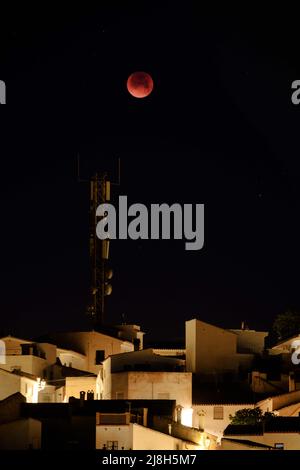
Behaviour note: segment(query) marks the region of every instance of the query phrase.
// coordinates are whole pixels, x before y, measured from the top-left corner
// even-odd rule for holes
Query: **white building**
[[[103,382],[103,399],[165,399],[176,400],[176,404],[184,408],[191,409],[192,397],[192,374],[185,371],[185,361],[179,359],[171,358],[154,354],[152,349],[137,351],[125,354],[112,355],[103,362],[102,380]]]
[[[257,425],[229,425],[224,432],[224,437],[236,441],[250,441],[253,443],[270,446],[276,449],[285,450],[300,450],[300,417],[277,417],[273,419]],[[227,449],[232,450],[227,442]]]
[[[35,419],[29,418],[21,418],[16,420],[5,423],[0,424],[0,450],[20,450],[41,449],[41,432],[42,428],[41,421]]]
[[[290,355],[298,349],[300,344],[300,335],[295,335],[291,337],[284,340],[281,340],[271,347],[271,352],[272,350],[274,354],[285,354]]]
[[[68,363],[72,362],[72,367],[75,367],[72,361],[81,361],[78,355],[75,359],[74,355],[70,357],[65,351],[64,353],[62,349],[74,351],[85,357],[85,365],[83,370],[96,374],[99,372],[102,367],[103,360],[110,355],[132,351],[134,350],[134,346],[133,342],[96,331],[83,331],[81,332],[54,333],[51,338],[58,346],[59,353],[64,361],[66,358]],[[83,368],[82,364],[79,368]]]
[[[284,417],[293,416],[298,417],[300,412],[300,390],[289,392],[288,393],[282,394],[276,396],[272,396],[258,402],[256,406],[260,408],[264,412],[274,412],[278,416],[286,416]]]
[[[87,372],[87,360],[86,356],[77,352],[68,349],[58,348],[54,344],[46,343],[39,343],[10,336],[6,336],[1,340],[4,345],[4,354],[2,358],[0,377],[0,399],[4,398],[18,391],[26,397],[27,402],[43,402],[56,403],[65,401],[74,394],[79,397],[79,391],[75,385],[76,379],[69,381],[66,388],[66,377],[60,374],[62,367],[66,374],[74,375],[74,370],[80,369]],[[82,390],[86,391],[91,389],[97,393],[94,384],[91,388],[83,387]],[[91,381],[95,384],[96,380],[96,375],[92,373],[94,379],[90,379],[89,386]],[[4,370],[11,374],[5,375]],[[77,379],[78,387],[81,385]],[[56,378],[56,371],[58,375]]]
[[[38,395],[40,387],[40,382],[38,381],[36,376],[19,371],[11,372],[0,368],[0,401],[18,392],[22,394],[26,399],[27,403],[38,403]]]
[[[182,348],[157,348],[155,347],[151,350],[153,350],[153,353],[158,355],[170,357],[181,358],[185,358],[186,350]]]
[[[57,357],[60,361],[63,366],[65,366],[85,371],[89,370],[88,369],[88,364],[87,357],[83,354],[67,349],[61,348],[57,348],[57,352],[56,355]]]
[[[231,422],[230,415],[234,416],[237,411],[246,408],[254,408],[255,405],[252,403],[237,403],[239,404],[231,403],[219,403],[209,404],[192,404],[193,412],[193,427],[197,428],[202,429],[206,432],[215,436],[220,440],[223,435],[224,431]]]
[[[37,344],[30,341],[9,336],[0,339],[5,345],[5,358],[1,364],[1,368],[10,371],[18,369],[26,373],[34,375],[38,377],[43,377],[43,372],[48,363],[44,353],[40,347]]]
[[[262,354],[265,348],[265,339],[269,333],[265,331],[260,331],[252,330],[248,329],[233,329],[227,330],[237,334],[237,352],[242,354],[246,353],[253,354]]]
[[[96,449],[125,450],[190,450],[192,451],[201,449],[200,445],[180,439],[140,425],[135,423],[129,423],[129,421],[124,424],[108,424],[96,425]]]
[[[38,403],[62,403],[66,401],[65,396],[65,385],[58,386],[52,385],[50,385],[46,383],[44,387],[39,391],[38,396]]]
[[[80,393],[83,392],[85,393],[85,398],[87,398],[88,393],[92,391],[94,399],[100,399],[100,387],[99,383],[95,374],[88,376],[66,377],[65,384],[65,397],[64,401],[67,402],[69,401],[70,397],[80,398]]]
[[[257,332],[253,330],[227,330],[193,318],[192,320],[186,322],[186,364],[187,370],[201,376],[206,380],[210,378],[214,378],[216,374],[230,374],[235,377],[248,372],[251,368],[254,357],[253,355],[263,351],[264,345],[264,339],[268,332]]]
[[[134,350],[142,350],[143,348],[143,337],[145,333],[141,330],[139,325],[132,324],[128,324],[124,323],[125,324],[118,325],[116,326],[117,334],[119,338],[124,339],[134,344]]]

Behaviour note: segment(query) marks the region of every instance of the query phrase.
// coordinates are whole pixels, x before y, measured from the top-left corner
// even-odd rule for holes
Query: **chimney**
[[[241,330],[245,330],[245,323],[243,320],[241,323]]]
[[[88,390],[87,393],[87,400],[94,400],[94,391],[90,390]]]
[[[80,407],[83,407],[84,405],[85,395],[85,391],[80,391]]]

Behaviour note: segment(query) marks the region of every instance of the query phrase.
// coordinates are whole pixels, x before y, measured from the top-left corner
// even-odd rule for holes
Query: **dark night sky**
[[[108,302],[107,321],[120,322],[120,314],[125,313],[126,319],[137,323],[154,338],[174,338],[183,333],[184,321],[195,316],[224,327],[238,327],[243,319],[253,328],[269,328],[275,315],[288,308],[300,308],[299,276],[300,242],[299,207],[300,200],[299,129],[300,108],[291,103],[291,82],[300,78],[297,15],[274,8],[271,12],[237,11],[230,13],[196,11],[192,2],[161,2],[160,6],[146,2],[127,2],[125,8],[112,1],[93,8],[82,6],[39,11],[30,6],[7,15],[1,34],[0,78],[7,82],[7,104],[0,112],[1,158],[1,262],[0,331],[28,337],[54,330],[86,327],[85,309],[89,284],[88,225],[89,191],[87,185],[76,183],[76,156],[80,152],[83,174],[87,176],[97,170],[107,169],[116,179],[117,157],[121,157],[121,186],[115,194],[127,194],[131,203],[205,203],[205,247],[199,252],[186,252],[182,241],[114,241],[111,246],[111,261],[114,269],[113,294]],[[146,100],[134,100],[125,89],[126,79],[134,70],[145,70],[153,76],[155,90]]]

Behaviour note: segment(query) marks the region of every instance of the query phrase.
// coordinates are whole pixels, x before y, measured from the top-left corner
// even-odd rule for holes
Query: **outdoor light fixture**
[[[185,426],[192,427],[193,422],[192,417],[193,419],[193,409],[191,408],[183,408],[181,411],[181,424]]]
[[[38,391],[44,390],[44,389],[46,385],[46,381],[44,379],[38,378],[37,379],[38,387]]]

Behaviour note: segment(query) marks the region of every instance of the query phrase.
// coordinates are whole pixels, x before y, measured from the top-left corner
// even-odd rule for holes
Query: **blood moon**
[[[127,84],[127,89],[130,94],[136,98],[143,98],[149,96],[152,91],[154,86],[152,77],[148,73],[144,72],[134,72],[128,77]]]

